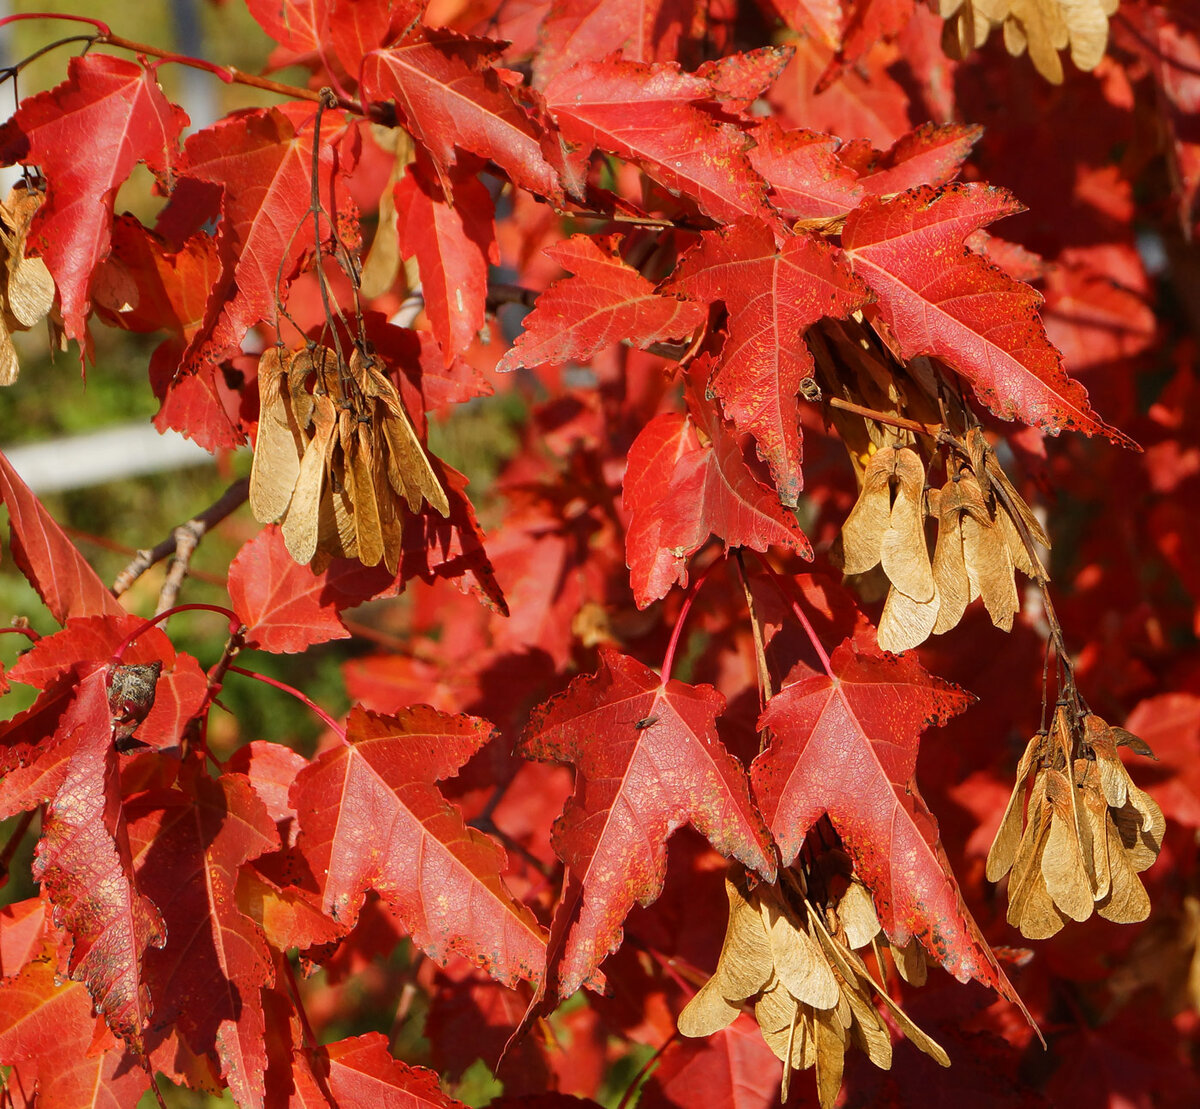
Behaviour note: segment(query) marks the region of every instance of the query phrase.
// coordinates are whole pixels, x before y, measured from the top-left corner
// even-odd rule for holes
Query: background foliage
[[[737,857],[767,882],[790,836],[811,832],[794,871],[811,877],[848,845],[868,795],[845,818],[735,831],[729,809],[642,814],[653,841],[671,836],[663,887],[617,882],[591,959],[577,849],[552,827],[572,792],[604,778],[608,736],[678,749],[658,680],[713,685],[727,702],[716,739],[747,767],[760,751],[759,711],[772,692],[780,751],[799,680],[823,682],[815,649],[750,554],[750,609],[731,548],[767,549],[830,656],[844,637],[872,660],[888,582],[878,571],[842,588],[840,536],[871,454],[904,418],[932,424],[910,367],[931,350],[951,401],[981,420],[997,456],[1052,537],[1049,587],[1084,703],[1147,741],[1158,760],[1130,759],[1129,770],[1167,817],[1159,860],[1141,875],[1154,906],[1147,921],[1121,925],[1094,916],[1034,943],[1005,923],[1006,896],[984,873],[1025,743],[1044,722],[1045,602],[1022,576],[1021,610],[1007,636],[973,603],[959,626],[903,655],[925,697],[915,775],[883,786],[927,805],[965,908],[962,948],[941,952],[944,963],[994,949],[998,959],[963,986],[934,964],[920,989],[898,984],[892,950],[867,956],[908,1012],[950,1055],[946,1073],[898,1036],[890,1071],[848,1050],[841,1104],[1194,1105],[1200,972],[1196,839],[1200,823],[1200,586],[1194,557],[1200,485],[1196,372],[1200,31],[1187,3],[1122,3],[1088,73],[1063,57],[1061,82],[1031,27],[1055,2],[1026,5],[959,62],[945,48],[975,7],[866,0],[765,4],[434,3],[429,8],[340,3],[341,27],[362,15],[361,73],[303,38],[329,5],[263,1],[203,7],[205,57],[298,88],[333,84],[353,102],[403,100],[378,58],[432,26],[510,42],[494,62],[461,37],[432,38],[436,54],[490,75],[467,87],[492,110],[510,87],[539,90],[512,102],[551,137],[538,154],[402,118],[415,150],[352,111],[329,110],[322,125],[348,145],[345,184],[357,207],[365,249],[390,239],[411,257],[368,305],[394,315],[414,285],[450,275],[479,305],[465,330],[432,307],[415,322],[428,346],[401,368],[429,410],[428,453],[466,474],[488,555],[400,569],[402,592],[359,582],[288,617],[252,619],[230,563],[273,544],[256,574],[307,597],[284,547],[242,508],[202,539],[180,600],[230,606],[265,645],[237,663],[301,689],[362,739],[386,713],[399,735],[434,735],[422,782],[393,790],[435,822],[445,810],[505,849],[506,923],[551,930],[549,973],[490,950],[482,926],[423,925],[396,861],[343,878],[362,914],[341,920],[295,829],[335,794],[339,739],[298,702],[220,667],[229,621],[211,612],[172,615],[168,643],[145,632],[125,662],[192,656],[222,685],[199,738],[180,717],[145,750],[115,753],[101,667],[139,620],[120,625],[88,583],[63,597],[61,556],[36,560],[29,587],[6,546],[2,603],[47,639],[39,670],[19,635],[2,636],[6,717],[47,704],[30,727],[4,730],[7,885],[0,934],[0,1050],[11,1104],[82,1105],[76,1087],[54,1089],[45,1059],[65,1046],[26,1034],[37,1013],[68,1029],[87,1104],[153,1102],[143,1056],[169,1105],[236,1096],[243,1104],[360,1103],[367,1077],[399,1104],[555,1103],[549,1090],[612,1104],[769,1106],[780,1097],[778,1064],[749,1016],[703,1039],[679,1036],[678,1015],[717,967],[727,918],[726,857]],[[1037,401],[1010,424],[988,414],[1018,390],[1005,376],[990,406],[954,350],[909,349],[883,302],[850,303],[856,209],[918,189],[977,202],[982,182],[1009,190],[1028,209],[966,239],[969,247],[1041,293],[1040,320],[1100,419],[1143,449],[1074,433],[1055,402]],[[821,398],[796,401],[803,454],[737,413],[762,396],[731,377],[739,288],[704,269],[718,242],[751,257],[736,200],[675,176],[670,156],[634,149],[620,127],[643,112],[662,143],[681,126],[684,151],[713,149],[732,132],[793,159],[717,166],[712,179],[750,192],[757,173],[774,188],[753,210],[772,258],[785,242],[821,242],[846,287],[842,332],[819,309],[782,332],[799,362],[816,350]],[[132,893],[183,914],[165,895],[200,855],[237,887],[236,907],[203,910],[266,957],[173,973],[144,933],[129,965],[161,1017],[130,1021],[82,953],[88,930],[70,861],[33,882],[33,843],[68,828],[107,827]],[[0,406],[3,444],[159,412],[145,370],[177,319],[151,321],[158,334],[120,333],[93,316],[85,387],[73,348],[50,363],[40,328],[18,338],[22,371]],[[104,582],[250,471],[250,455],[215,440],[216,468],[44,499]],[[465,262],[392,224],[379,199],[408,171],[441,218],[482,181],[496,205],[495,247]],[[707,507],[696,522],[652,486],[669,446],[717,454],[770,505],[750,527]],[[568,341],[570,323],[632,276],[649,280],[628,296],[674,316],[699,303],[710,328],[621,316],[612,331]],[[167,97],[196,111],[182,74],[205,83],[209,120],[289,98],[167,62],[156,69]],[[882,919],[913,885],[907,859],[872,848],[854,858]],[[611,81],[619,109],[580,172],[570,79],[583,95]],[[175,183],[141,164],[105,203],[153,227]],[[170,983],[235,984],[207,1027],[161,1016]],[[225,855],[169,838],[166,814],[217,812],[240,833]],[[63,794],[27,792],[25,771],[48,764],[107,791],[103,820]],[[310,240],[292,267],[288,309],[326,343]],[[841,346],[861,312],[873,353],[908,395],[868,390]],[[226,437],[253,437],[259,417],[254,361],[231,348],[218,361],[245,400]],[[164,51],[181,50],[167,4],[130,29],[118,4],[85,13]],[[671,98],[629,94],[631,58],[680,85],[675,63],[711,84]],[[12,62],[79,28],[33,19],[0,28]],[[21,97],[63,81],[69,44],[20,71]],[[143,574],[121,604],[148,617],[164,580],[165,562]],[[877,417],[853,426],[827,403],[847,381]],[[6,128],[5,150],[54,182],[53,167],[19,150],[28,114]],[[573,987],[593,973],[623,921],[625,943],[602,964],[608,994]],[[189,400],[172,419],[197,439],[212,420]],[[817,1103],[817,1084],[809,1071],[792,1076],[790,1104]],[[591,732],[572,723],[591,696],[612,716]],[[351,296],[324,237],[323,266],[347,312]],[[532,199],[550,171],[584,191]],[[533,296],[574,273],[566,308]],[[262,319],[245,344],[254,353],[275,341],[274,321]],[[496,1071],[500,1051],[525,1014],[538,1018]],[[837,136],[763,140],[764,124]],[[610,675],[646,690],[610,705]],[[110,632],[90,641],[81,623],[105,611]],[[1003,996],[1009,978],[1044,1039]],[[921,273],[938,277],[961,250],[956,242]],[[94,282],[89,295],[109,325],[119,316]],[[771,640],[764,688],[753,628]],[[212,236],[225,210],[214,208],[190,232]],[[1019,22],[1035,56],[1009,56]],[[732,808],[751,825],[757,811],[749,793]],[[900,710],[870,719],[876,741]],[[970,691],[972,707],[928,675]],[[496,849],[459,830],[441,838]],[[100,43],[88,55],[138,56]],[[895,875],[868,879],[864,857]],[[797,195],[832,205],[813,216]],[[887,928],[900,951],[906,922]]]

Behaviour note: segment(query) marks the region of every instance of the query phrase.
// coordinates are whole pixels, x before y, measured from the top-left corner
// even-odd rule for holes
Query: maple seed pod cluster
[[[866,887],[852,881],[829,913],[832,930],[806,899],[798,912],[778,887],[761,882],[752,892],[727,876],[726,889],[730,907],[729,921],[716,972],[680,1013],[678,1030],[687,1037],[706,1037],[730,1025],[749,1003],[765,1042],[784,1064],[782,1098],[787,1097],[791,1071],[815,1068],[821,1109],[833,1107],[841,1086],[845,1052],[853,1043],[879,1068],[891,1069],[892,1036],[872,998],[879,998],[906,1037],[943,1067],[951,1064],[946,1052],[910,1020],[877,981],[854,949],[877,943],[881,929]],[[926,965],[917,950],[896,958],[902,974],[923,982]]]
[[[291,557],[319,572],[335,557],[355,558],[368,567],[383,563],[395,574],[401,550],[403,504],[415,514],[425,500],[445,517],[449,512],[449,503],[409,419],[394,383],[370,357],[355,349],[348,365],[330,348],[315,345],[292,352],[274,346],[263,353],[259,363],[260,418],[251,475],[249,502],[259,522],[281,521],[284,540]]]
[[[1062,84],[1063,72],[1059,52],[1069,46],[1075,67],[1085,72],[1093,70],[1103,57],[1108,37],[1108,22],[1119,6],[1119,0],[940,0],[939,13],[946,21],[943,33],[943,46],[949,56],[961,59],[985,42],[994,27],[1002,27],[1005,49],[1016,58],[1028,50],[1033,65],[1045,79],[1055,84]]]
[[[1069,706],[1059,705],[1050,733],[1039,733],[1030,740],[1018,766],[1016,783],[998,832],[987,856],[987,878],[994,883],[1010,873],[1008,921],[1030,939],[1044,939],[1058,932],[1068,918],[1083,922],[1095,911],[1116,923],[1139,922],[1148,916],[1151,902],[1138,875],[1156,860],[1166,825],[1156,801],[1132,782],[1116,750],[1123,745],[1148,755],[1145,743],[1125,730],[1111,727],[1093,713],[1084,716],[1073,738]]]
[[[4,255],[4,271],[0,275],[0,385],[11,385],[18,379],[19,367],[16,351],[11,338],[12,332],[28,330],[48,315],[54,302],[55,284],[42,258],[25,256],[26,243],[32,220],[44,201],[44,194],[20,181],[0,204],[0,247]]]
[[[845,573],[860,575],[880,564],[891,585],[877,631],[881,648],[897,653],[917,646],[931,634],[941,634],[957,626],[971,600],[981,597],[994,625],[1008,632],[1020,607],[1014,570],[1042,583],[1049,579],[1044,567],[1022,538],[1022,527],[1032,540],[1048,548],[1049,540],[1037,519],[1011,483],[978,428],[974,428],[953,456],[949,478],[940,489],[925,490],[926,470],[922,459],[912,447],[885,447],[874,452],[865,468],[861,493],[842,530]],[[925,538],[925,517],[937,520],[937,538],[932,558]]]

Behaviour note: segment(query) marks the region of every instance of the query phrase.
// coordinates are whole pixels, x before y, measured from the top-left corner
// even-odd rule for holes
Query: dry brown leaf
[[[816,1075],[818,1098],[821,1109],[833,1109],[840,1091],[844,1066],[844,1054],[848,1038],[846,1029],[838,1019],[835,1012],[815,1012],[816,1066]]]
[[[972,600],[976,596],[981,596],[993,624],[1005,631],[1011,630],[1014,617],[1020,606],[1013,573],[1013,564],[1002,532],[995,526],[983,526],[974,515],[967,513],[961,517],[964,556]]]
[[[1084,851],[1084,861],[1086,865],[1094,899],[1098,901],[1107,896],[1111,886],[1111,864],[1106,826],[1108,819],[1108,806],[1100,789],[1100,778],[1096,763],[1081,759],[1076,761],[1076,781],[1080,799],[1079,812],[1081,823],[1081,841]]]
[[[1045,778],[1048,771],[1039,771],[1030,793],[1027,824],[1010,872],[1008,889],[1009,903],[1007,918],[1009,923],[1018,928],[1026,938],[1047,938],[1062,929],[1065,920],[1047,891],[1041,867],[1042,856],[1051,827],[1053,807],[1046,798]]]
[[[356,349],[347,365],[333,349],[312,345],[292,354],[272,349],[259,360],[260,422],[251,479],[251,507],[261,522],[281,520],[289,552],[319,572],[335,557],[356,557],[368,567],[384,563],[393,574],[398,570],[402,539],[402,515],[399,497],[416,513],[425,501],[447,516],[449,503],[409,421],[395,385],[368,356]]]
[[[924,529],[924,497],[925,467],[917,453],[906,447],[895,452],[894,471],[896,489],[889,516],[888,526],[881,539],[879,551],[883,569],[894,587],[916,602],[933,601],[935,589]]]
[[[282,532],[288,551],[298,563],[309,563],[316,553],[318,544],[320,507],[326,471],[327,457],[332,444],[337,421],[333,403],[328,396],[318,395],[314,400],[312,415],[314,433],[305,448],[294,490],[282,522]]]
[[[799,1004],[796,1000],[777,978],[773,978],[766,988],[759,994],[755,1003],[755,1018],[763,1032],[789,1032],[798,1012]]]
[[[737,885],[727,878],[726,891],[730,906],[729,922],[716,974],[720,981],[724,996],[731,1000],[743,1000],[751,997],[764,988],[774,972],[772,946],[757,905],[745,896]]]
[[[692,1038],[707,1037],[730,1025],[742,1011],[741,1006],[730,1002],[722,996],[718,981],[715,977],[707,982],[688,1003],[678,1016],[677,1027],[682,1035]]]
[[[346,485],[353,511],[357,544],[357,556],[364,565],[371,566],[378,565],[384,558],[384,547],[379,502],[376,493],[373,450],[368,424],[357,423],[353,425],[348,445],[343,442],[346,459]],[[386,496],[386,489],[381,491]]]
[[[928,974],[928,960],[920,941],[914,936],[902,947],[891,946],[895,966],[902,979],[911,985],[919,987],[925,984]]]
[[[31,223],[44,199],[44,194],[19,181],[0,204],[0,248],[3,252],[5,265],[0,281],[0,385],[11,385],[19,376],[19,363],[10,333],[29,329],[49,314],[54,303],[55,289],[52,277],[41,258],[25,258],[26,241]]]
[[[999,882],[1012,867],[1021,841],[1024,821],[1024,808],[1028,776],[1035,760],[1040,757],[1045,741],[1045,735],[1037,734],[1030,739],[1017,767],[1015,784],[999,828],[987,855],[986,876],[990,882]]]
[[[1070,45],[1072,59],[1077,68],[1085,72],[1093,70],[1103,56],[1107,42],[1109,17],[1116,11],[1118,0],[941,0],[939,7],[947,21],[943,34],[943,43],[948,55],[962,59],[972,49],[982,45],[992,28],[1002,26],[1005,48],[1012,56],[1019,56],[1028,49],[1032,61],[1043,77],[1054,84],[1062,83],[1063,73],[1059,51]]]
[[[959,512],[952,503],[948,509],[944,488],[940,504],[938,532],[932,564],[932,571],[939,603],[936,619],[931,630],[932,634],[941,634],[957,626],[970,600],[970,584],[964,559]]]
[[[304,438],[292,415],[287,386],[287,373],[291,363],[291,352],[270,346],[260,357],[258,369],[260,412],[250,479],[249,498],[251,509],[256,519],[264,522],[279,519],[287,509],[299,475],[300,460],[304,452]]]
[[[837,915],[843,927],[849,945],[853,950],[868,946],[882,931],[871,894],[861,882],[852,880],[848,885],[838,902]]]
[[[936,624],[941,599],[936,592],[925,602],[916,601],[893,585],[889,592],[877,630],[878,643],[884,650],[899,653],[917,646],[928,638]]]
[[[852,1011],[853,1020],[849,1030],[853,1041],[875,1066],[883,1070],[890,1069],[892,1062],[892,1046],[891,1035],[868,997],[855,991],[845,991]]]
[[[842,537],[844,552],[844,572],[848,574],[865,573],[879,563],[883,537],[889,526],[891,510],[891,480],[896,453],[895,448],[887,447],[875,452],[867,465],[858,499],[842,528]]]
[[[1041,870],[1047,891],[1058,908],[1073,920],[1082,921],[1090,917],[1094,906],[1091,883],[1088,877],[1073,803],[1075,790],[1065,775],[1056,770],[1048,770],[1045,777],[1046,796],[1051,808],[1051,824],[1042,855]]]
[[[761,907],[762,919],[768,932],[775,972],[780,982],[797,1001],[818,1009],[830,1009],[838,1002],[838,986],[820,949],[785,909],[781,901],[763,896]]]
[[[1107,824],[1108,834],[1108,849],[1111,866],[1111,887],[1107,896],[1096,905],[1100,916],[1116,923],[1137,923],[1147,918],[1151,907],[1149,897],[1137,874],[1137,869],[1132,862],[1122,834],[1111,819]]]
[[[1131,782],[1128,787],[1129,795],[1126,805],[1120,809],[1110,808],[1110,812],[1129,861],[1135,872],[1143,871],[1153,864],[1159,854],[1165,829],[1165,822],[1160,808],[1149,795]]]
[[[810,908],[810,917],[816,934],[836,971],[840,973],[847,982],[867,983],[893,1016],[904,1035],[922,1051],[944,1067],[950,1066],[950,1060],[944,1049],[918,1027],[896,1003],[881,984],[874,979],[863,960],[855,953],[843,948],[835,942]]]

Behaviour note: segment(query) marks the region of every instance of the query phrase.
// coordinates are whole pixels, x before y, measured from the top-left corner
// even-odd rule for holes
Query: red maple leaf
[[[784,130],[776,119],[761,123],[754,133],[755,144],[749,153],[750,161],[758,173],[769,183],[772,203],[790,220],[829,220],[844,216],[861,202],[864,192],[854,172],[837,157],[839,140],[832,136],[808,130]]]
[[[96,615],[69,618],[61,631],[42,637],[20,657],[9,673],[12,679],[46,690],[57,678],[72,674],[79,676],[92,670],[97,664],[107,663],[118,647],[130,636],[144,628],[145,620],[133,614],[121,612],[120,616]],[[123,663],[162,662],[165,669],[173,665],[176,655],[172,644],[160,628],[147,628],[123,650]]]
[[[916,934],[933,957],[960,979],[977,978],[1015,1001],[1015,995],[964,904],[938,836],[937,825],[917,791],[914,778],[919,735],[929,724],[942,722],[966,708],[973,699],[962,690],[929,674],[913,656],[867,655],[848,640],[832,653],[829,673],[815,674],[803,667],[804,676],[781,688],[759,718],[759,729],[770,729],[772,742],[750,769],[755,794],[775,837],[785,866],[795,859],[810,828],[823,813],[828,815],[854,861],[855,869],[872,892],[881,923],[895,943],[902,945]]]
[[[61,624],[71,617],[104,614],[117,617],[126,615],[124,609],[0,451],[0,498],[8,509],[12,552],[15,562],[37,592],[55,619]]]
[[[764,1041],[756,1024],[744,1014],[728,1027],[701,1039],[674,1038],[660,1055],[660,1061],[639,1097],[639,1104],[647,1109],[689,1109],[698,1090],[704,1090],[704,1105],[713,1109],[771,1109],[778,1104],[781,1068],[777,1059]]]
[[[885,202],[870,196],[847,220],[841,241],[854,269],[877,294],[880,312],[897,339],[903,358],[926,354],[940,358],[970,382],[979,400],[1003,419],[1018,419],[1054,434],[1067,428],[1090,435],[1100,433],[1119,444],[1130,445],[1128,438],[1102,421],[1090,407],[1084,387],[1066,375],[1059,352],[1050,344],[1038,313],[1041,297],[1030,287],[1016,281],[962,244],[966,236],[996,219],[1023,210],[1006,190],[982,185],[953,185],[940,190],[922,187]]]
[[[0,1063],[14,1068],[5,1081],[6,1094],[31,1093],[36,1082],[38,1109],[106,1109],[135,1104],[149,1085],[149,1075],[134,1053],[122,1049],[104,1029],[99,1036],[88,991],[77,982],[58,980],[52,958],[44,957],[33,960],[0,983]]]
[[[401,255],[416,258],[426,310],[447,367],[472,343],[485,322],[488,264],[499,265],[491,195],[480,180],[459,166],[445,172],[452,183],[453,204],[426,163],[420,160],[408,166],[406,174],[393,190]]]
[[[464,592],[471,590],[496,612],[507,614],[508,608],[484,546],[483,535],[470,500],[466,494],[467,478],[432,456],[430,462],[449,501],[450,513],[446,518],[427,504],[415,518],[405,518],[400,575],[405,581],[416,576],[429,583],[440,579],[453,581]]]
[[[692,415],[664,414],[647,423],[630,449],[624,483],[624,505],[633,514],[626,536],[626,555],[637,605],[643,608],[666,594],[675,582],[687,584],[687,559],[714,534],[729,547],[746,546],[763,552],[771,545],[784,546],[811,558],[811,548],[791,513],[783,507],[774,491],[756,478],[744,458],[740,443],[724,426],[713,405],[691,392],[688,397]],[[693,363],[693,372],[702,379],[711,363],[704,357]]]
[[[717,120],[700,106],[712,102],[713,90],[708,81],[682,71],[673,63],[646,64],[615,58],[585,61],[555,76],[545,88],[545,101],[567,144],[575,144],[569,158],[577,164],[585,161],[595,148],[619,155],[640,165],[649,176],[674,194],[691,199],[703,213],[719,220],[733,220],[749,213],[773,224],[776,218],[765,201],[765,184],[748,162],[745,138],[732,126]]]
[[[530,911],[514,899],[503,884],[504,851],[485,835],[466,826],[459,811],[447,803],[433,783],[456,773],[493,735],[492,725],[476,717],[446,715],[426,706],[414,706],[390,718],[354,707],[347,723],[347,743],[328,750],[297,776],[290,798],[299,815],[299,846],[320,886],[324,911],[348,927],[356,921],[367,889],[375,889],[398,913],[417,945],[441,962],[456,952],[478,961],[502,982],[540,977],[544,960],[544,935]]]
[[[534,58],[534,82],[542,88],[553,75],[579,62],[608,56],[619,50],[625,59],[644,62],[675,60],[682,40],[690,32],[695,0],[555,0],[541,24],[540,47]]]
[[[219,249],[235,252],[236,261],[222,267],[221,280],[212,287],[203,326],[192,335],[176,374],[220,363],[239,350],[242,339],[253,325],[276,321],[276,305],[304,260],[316,251],[312,218],[313,105],[304,103],[253,111],[223,120],[187,138],[184,151],[186,177],[215,187],[220,193]],[[318,166],[319,202],[331,219],[342,219],[346,212],[345,191],[335,187],[356,162],[356,129],[329,117],[323,121]],[[322,219],[322,237],[329,235],[329,218]]]
[[[126,213],[114,220],[111,251],[97,272],[92,292],[97,312],[108,324],[143,333],[164,329],[188,341],[201,326],[212,290],[217,283],[221,265],[214,237],[198,231],[177,248]]]
[[[622,923],[636,901],[649,905],[661,891],[666,869],[666,839],[685,822],[693,825],[725,856],[736,857],[771,881],[776,869],[769,838],[749,795],[745,772],[719,740],[714,722],[726,706],[724,697],[711,686],[666,681],[637,661],[610,648],[601,648],[601,669],[595,674],[576,678],[569,688],[535,711],[517,749],[528,758],[571,764],[576,768],[575,791],[554,828],[554,848],[570,871],[555,921],[548,961],[557,996],[566,997],[578,989],[621,942]]]
[[[761,458],[767,461],[783,504],[795,506],[802,484],[798,399],[802,381],[814,374],[814,362],[803,337],[805,329],[825,316],[844,318],[867,301],[870,292],[820,239],[803,234],[786,238],[780,248],[769,226],[747,217],[717,231],[704,233],[700,243],[684,256],[663,289],[706,303],[723,301],[729,313],[728,334],[710,387],[739,431],[753,435]]]
[[[328,19],[331,0],[247,0],[247,7],[250,13],[268,35],[282,46],[299,54],[316,50],[322,43],[328,31]]]
[[[882,197],[925,185],[936,187],[947,183],[957,176],[963,162],[982,136],[982,128],[977,125],[925,123],[897,140],[887,152],[876,151],[863,139],[849,144],[839,152],[839,160],[857,173],[862,189],[868,194]]]
[[[153,902],[139,891],[130,856],[107,693],[107,669],[101,666],[80,682],[77,695],[62,717],[60,746],[71,753],[59,788],[49,804],[32,871],[55,907],[55,920],[74,937],[68,967],[71,977],[84,982],[111,1029],[138,1051],[151,1008],[143,973],[143,960],[149,948],[161,946],[165,938],[162,919]]]
[[[339,611],[346,603],[333,582],[335,571],[331,568],[317,575],[306,565],[298,565],[287,552],[279,527],[271,524],[241,548],[230,567],[228,587],[233,608],[247,628],[246,639],[249,646],[277,653],[297,653],[312,645],[348,637],[349,633],[340,619]],[[386,573],[370,576],[379,581],[379,587],[386,585],[389,577]]]
[[[48,916],[48,907],[40,897],[35,896],[0,908],[0,978],[11,978],[26,964],[38,958],[42,951],[44,941],[43,936]]]
[[[380,1105],[408,1109],[465,1109],[464,1104],[448,1096],[439,1088],[436,1074],[424,1068],[411,1067],[390,1055],[387,1038],[376,1032],[339,1041],[319,1049],[319,1057],[327,1061],[329,1089],[338,1104],[350,1106],[376,1103]],[[317,1104],[326,1104],[324,1098]]]
[[[282,744],[263,740],[256,740],[238,749],[226,763],[226,771],[245,775],[275,823],[282,843],[286,846],[294,845],[298,832],[296,811],[290,806],[289,791],[297,775],[309,761],[293,749]]]
[[[241,865],[280,846],[275,824],[243,776],[226,773],[215,781],[203,774],[182,774],[180,789],[148,791],[125,808],[138,885],[158,904],[166,929],[166,944],[147,955],[143,973],[156,1007],[149,1035],[154,1040],[162,1029],[176,1028],[196,1054],[213,1053],[219,1060],[221,1073],[240,1105],[262,1105],[265,1025],[259,989],[274,982],[271,956],[261,929],[240,911],[235,894]]]
[[[162,668],[154,688],[153,704],[133,734],[138,741],[161,749],[177,746],[184,725],[201,711],[207,694],[207,679],[193,656],[177,652],[160,628],[145,628],[145,621],[131,613],[120,616],[71,617],[60,632],[42,638],[20,658],[10,673],[13,679],[47,690],[54,682],[69,675],[80,675],[98,664],[106,663],[134,632],[138,636],[123,649],[122,664],[160,663]]]
[[[893,38],[902,30],[912,16],[915,0],[851,0],[845,6],[851,10],[842,35],[842,43],[836,59],[823,83],[835,76],[842,68],[853,64],[878,41]]]
[[[787,25],[805,35],[813,35],[830,48],[838,46],[841,40],[842,8],[838,0],[760,0],[760,5],[770,11],[777,12]]]
[[[61,725],[64,715],[77,696],[80,689],[73,675],[50,683],[29,708],[15,715],[0,726],[0,819],[33,809],[45,803],[56,794],[64,778],[74,744],[65,743]]]
[[[667,296],[657,295],[651,282],[622,260],[619,253],[620,236],[611,236],[598,241],[582,234],[545,249],[546,254],[576,275],[557,282],[538,297],[532,313],[524,320],[524,331],[496,367],[501,371],[574,361],[586,362],[608,345],[624,340],[641,348],[662,340],[687,336],[707,318],[704,308]]]
[[[10,159],[41,167],[48,180],[47,200],[35,219],[32,239],[54,278],[60,296],[66,334],[86,345],[86,325],[93,274],[108,252],[116,191],[140,161],[169,180],[175,171],[177,140],[188,117],[164,97],[153,68],[111,55],[94,53],[70,59],[68,79],[56,88],[25,101],[0,135],[0,146]]]
[[[392,100],[411,135],[431,157],[448,194],[454,188],[450,171],[456,163],[456,147],[495,162],[519,185],[543,196],[554,197],[560,194],[556,173],[542,154],[537,133],[526,111],[519,105],[490,61],[502,45],[490,40],[469,38],[446,31],[414,27],[399,44],[370,52],[362,62],[363,93],[372,100]]]

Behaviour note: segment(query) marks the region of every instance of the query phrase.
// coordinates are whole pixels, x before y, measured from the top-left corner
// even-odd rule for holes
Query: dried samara
[[[891,584],[877,633],[882,648],[898,652],[917,646],[931,634],[940,634],[955,628],[970,602],[980,596],[995,626],[1009,631],[1020,604],[1014,573],[1015,569],[1041,584],[1049,578],[1031,544],[1049,547],[1049,540],[1036,517],[1012,485],[979,429],[973,429],[951,454],[948,479],[940,489],[925,490],[926,468],[918,452],[909,446],[885,447],[874,452],[866,465],[859,497],[842,530],[844,569],[847,574],[866,573],[879,564]],[[931,557],[925,531],[927,516],[937,521],[937,540]]]
[[[730,917],[716,972],[679,1015],[678,1030],[688,1037],[703,1037],[725,1028],[750,1004],[764,1040],[784,1065],[782,1097],[787,1097],[791,1071],[815,1068],[821,1109],[833,1107],[841,1085],[845,1052],[854,1043],[878,1068],[891,1069],[892,1037],[872,998],[880,1000],[905,1036],[944,1067],[951,1063],[944,1050],[909,1019],[876,980],[855,948],[876,944],[881,931],[868,891],[853,881],[830,913],[833,932],[806,898],[798,909],[779,887],[761,884],[750,892],[739,882],[726,878]],[[918,951],[897,953],[896,963],[902,974],[923,977],[925,967]]]
[[[1070,707],[1059,705],[1050,733],[1039,733],[1031,739],[1018,765],[1016,784],[998,832],[987,856],[987,878],[994,883],[1010,873],[1008,921],[1030,939],[1042,939],[1059,932],[1068,918],[1083,922],[1096,910],[1103,918],[1120,923],[1139,922],[1148,916],[1151,903],[1138,875],[1153,863],[1160,850],[1165,827],[1162,811],[1154,800],[1132,782],[1116,750],[1123,744],[1145,754],[1149,750],[1140,739],[1088,713],[1073,729]]]
[[[261,357],[258,369],[260,416],[250,483],[250,505],[259,522],[281,521],[284,540],[291,557],[320,571],[333,557],[355,558],[369,567],[383,563],[395,574],[401,551],[403,502],[411,513],[419,512],[424,500],[445,517],[449,513],[449,503],[405,411],[396,386],[372,358],[355,349],[347,366],[332,349],[315,345],[294,352],[270,347]]]
[[[33,218],[43,202],[45,195],[19,182],[0,204],[0,244],[4,257],[4,269],[0,276],[0,385],[10,385],[16,381],[19,373],[17,354],[11,338],[12,332],[28,330],[48,315],[53,305],[56,290],[53,280],[42,258],[25,256],[26,242]]]
[[[1015,58],[1028,51],[1034,66],[1045,79],[1055,84],[1063,82],[1063,70],[1058,52],[1070,46],[1072,60],[1079,70],[1089,72],[1097,66],[1104,54],[1108,36],[1108,22],[1119,6],[1119,0],[939,0],[939,14],[946,20],[942,41],[948,55],[961,59],[983,44],[994,27],[1002,26],[1005,49]]]

